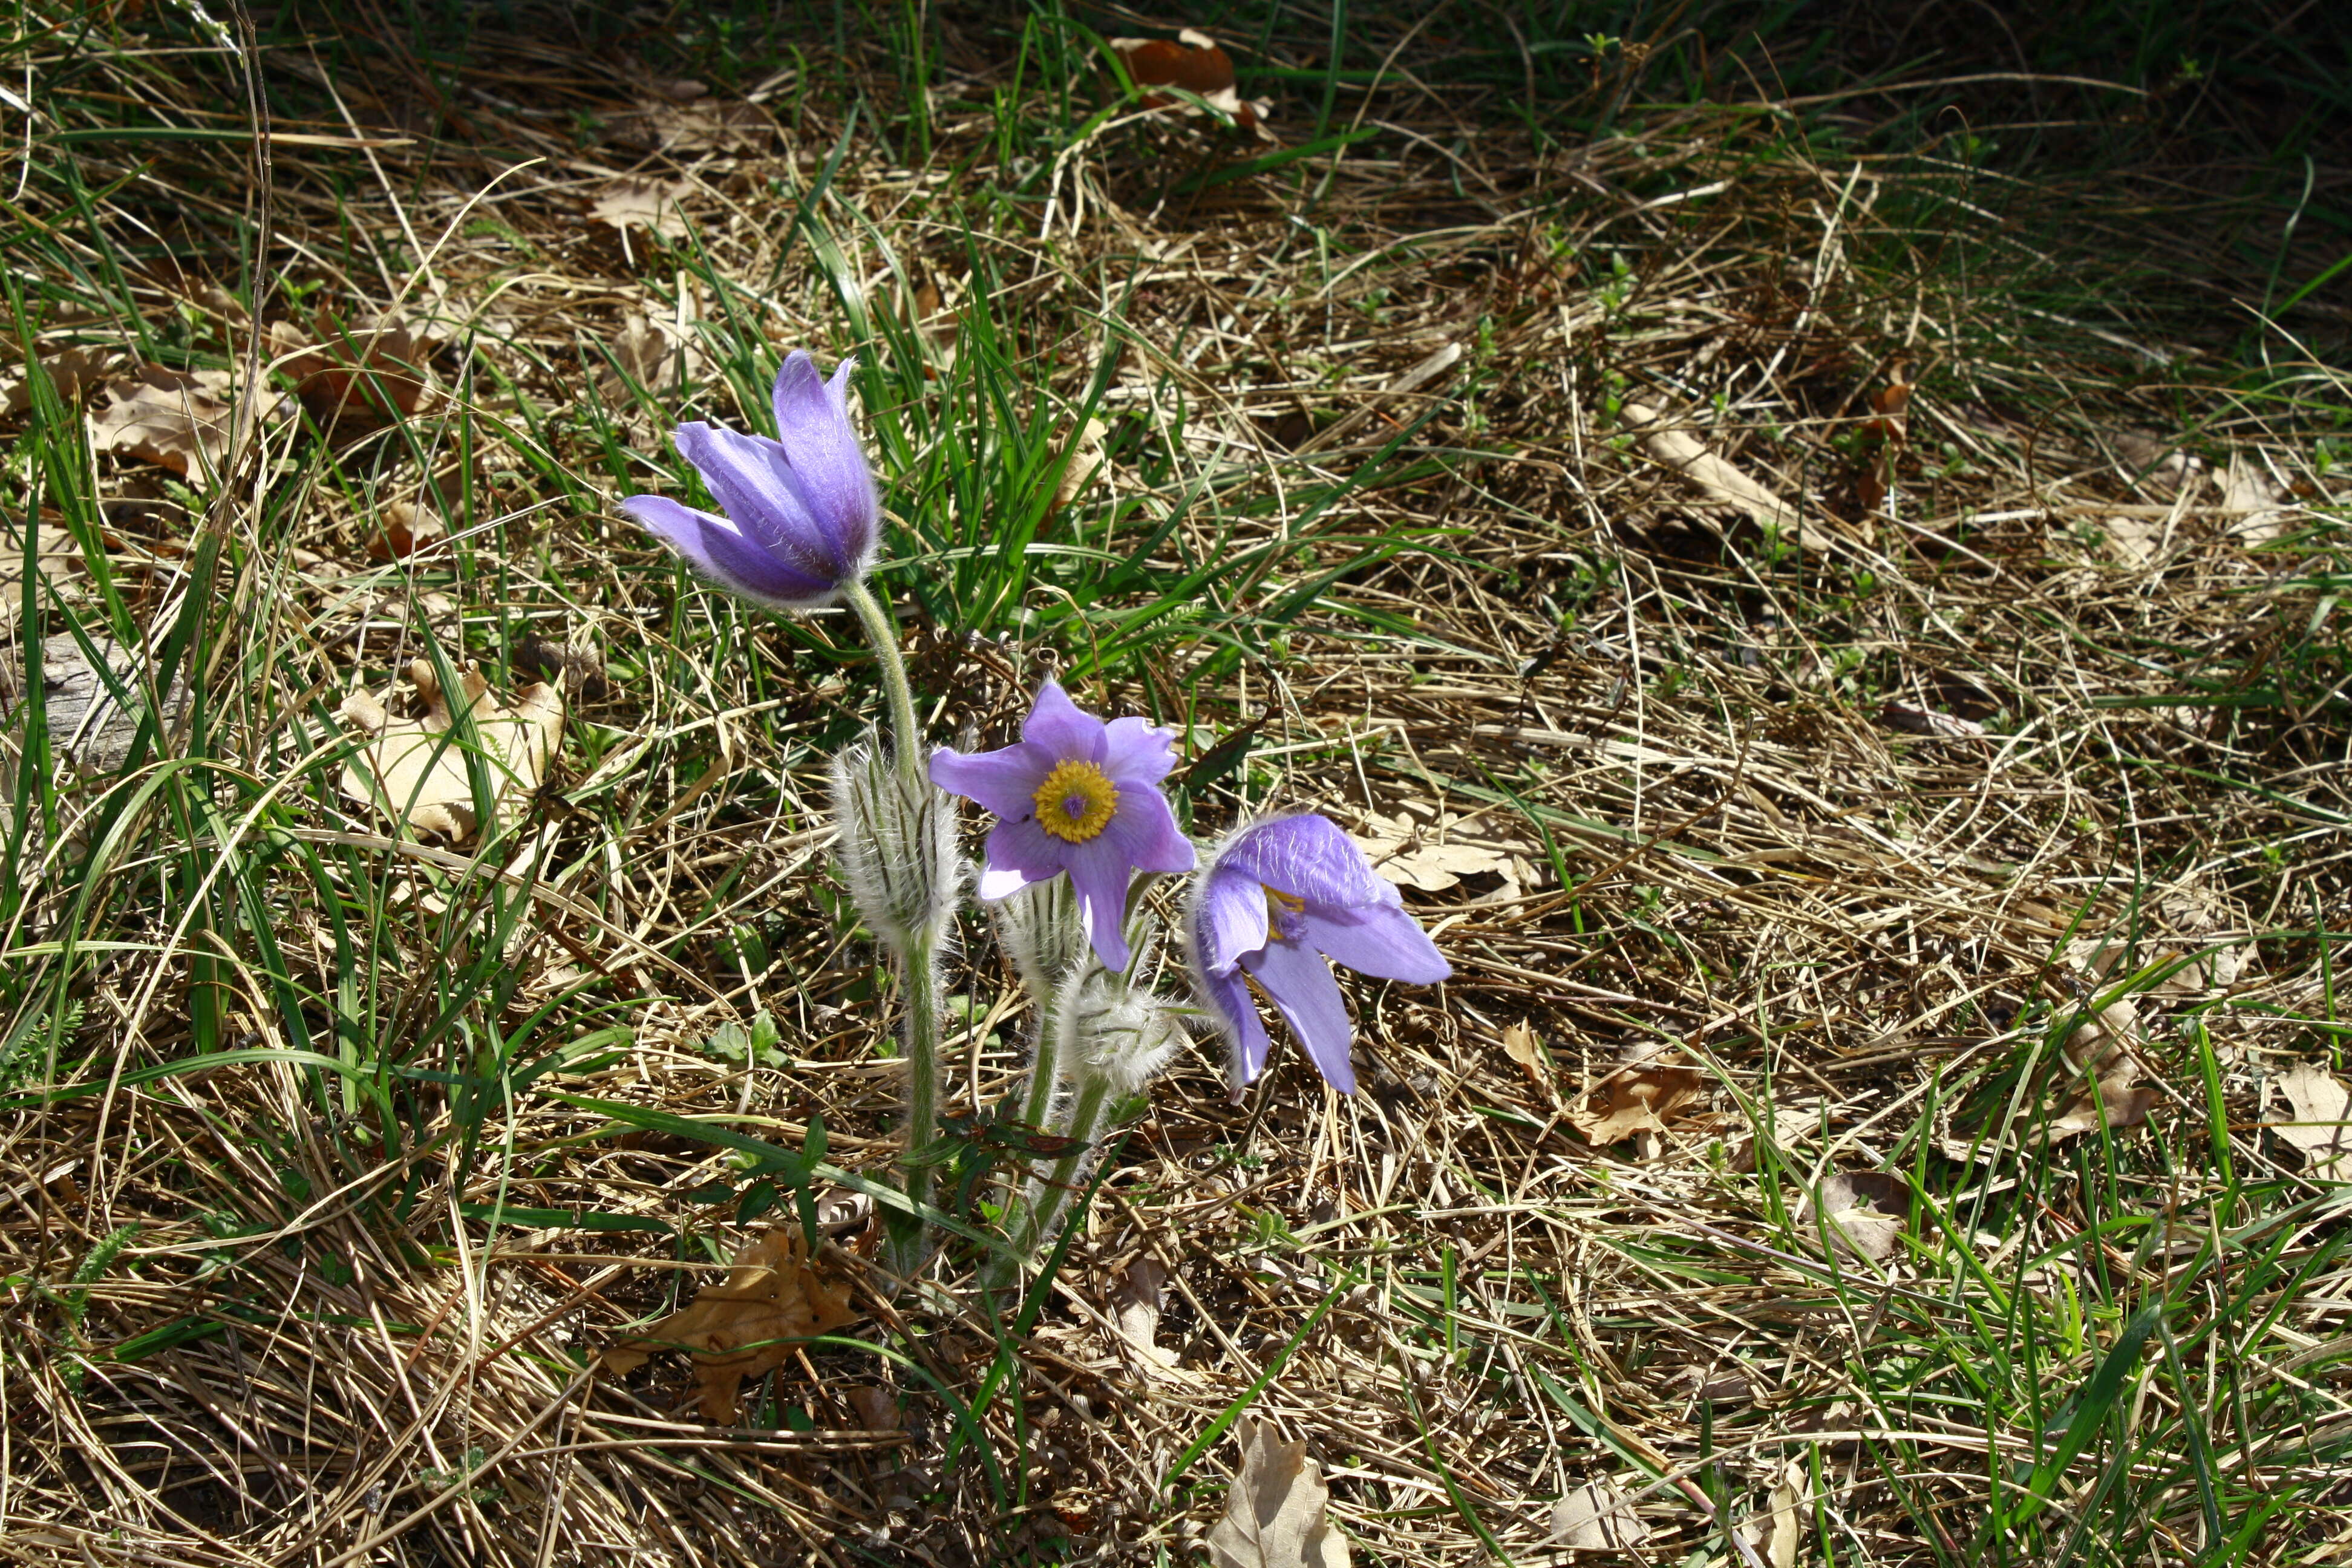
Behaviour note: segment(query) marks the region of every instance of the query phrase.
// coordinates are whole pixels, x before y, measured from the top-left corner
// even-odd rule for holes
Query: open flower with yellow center
[[[1018,743],[985,753],[961,753],[942,747],[931,756],[930,777],[943,790],[972,799],[1000,819],[989,837],[978,895],[984,900],[1001,900],[1023,887],[1067,872],[1097,953],[1107,969],[1123,972],[1130,957],[1123,928],[1128,889],[1135,872],[1181,873],[1192,869],[1196,858],[1159,786],[1175,761],[1171,734],[1137,717],[1104,721],[1077,709],[1057,682],[1043,685]]]

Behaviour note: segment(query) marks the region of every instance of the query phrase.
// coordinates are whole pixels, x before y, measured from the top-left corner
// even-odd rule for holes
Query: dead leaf
[[[2275,1083],[2294,1112],[2292,1123],[2272,1123],[2272,1130],[2305,1155],[2305,1174],[2323,1180],[2352,1180],[2352,1090],[2320,1067],[2301,1063],[2281,1074]]]
[[[1148,1364],[1172,1368],[1181,1358],[1179,1350],[1157,1345],[1156,1337],[1161,1311],[1160,1300],[1167,1283],[1167,1269],[1154,1258],[1141,1255],[1123,1273],[1113,1294],[1112,1304],[1120,1336]]]
[[[1549,1543],[1576,1550],[1622,1550],[1644,1545],[1651,1533],[1649,1525],[1634,1511],[1625,1489],[1615,1479],[1601,1477],[1559,1500],[1554,1505]]]
[[[1801,525],[1798,510],[1730,463],[1714,453],[1688,429],[1664,426],[1661,413],[1645,405],[1630,402],[1622,405],[1622,417],[1628,427],[1642,436],[1644,447],[1654,459],[1682,475],[1699,488],[1712,503],[1748,515],[1759,523],[1796,535]]]
[[[1396,816],[1368,815],[1362,834],[1366,853],[1380,875],[1393,885],[1433,893],[1452,889],[1465,877],[1490,874],[1500,877],[1503,885],[1493,897],[1497,900],[1517,900],[1538,879],[1533,845],[1496,833],[1486,825],[1428,807],[1417,817],[1409,805]]]
[[[404,500],[390,502],[382,509],[380,529],[369,538],[365,548],[371,558],[380,562],[402,561],[441,542],[446,535],[446,524],[438,513]]]
[[[431,327],[385,311],[346,322],[324,310],[313,316],[308,331],[289,320],[272,322],[268,334],[273,361],[294,383],[306,409],[322,425],[337,428],[375,428],[415,415],[424,407],[432,387],[426,364],[444,341]]]
[[[26,565],[22,519],[0,511],[0,634],[15,627],[22,614]],[[35,557],[31,564],[37,588],[53,592],[61,580],[80,572],[80,552],[62,524],[43,521],[33,540]]]
[[[2279,507],[2288,497],[2260,461],[2248,454],[2233,453],[2221,477],[2220,510],[2243,514],[2231,528],[2231,534],[2252,544],[2268,543],[2283,535],[2289,514]]]
[[[2106,1070],[2128,1051],[2141,1043],[2141,1026],[2136,1003],[2129,994],[2116,997],[2103,1009],[2081,1019],[2067,1036],[2061,1049],[2066,1060],[2081,1074],[2114,1076]]]
[[[638,176],[618,179],[604,188],[589,206],[590,219],[621,231],[636,226],[669,240],[683,237],[687,230],[678,203],[689,188],[687,184]]]
[[[694,1388],[707,1420],[717,1425],[733,1425],[738,1418],[740,1384],[783,1364],[796,1350],[795,1342],[827,1333],[856,1321],[849,1282],[830,1278],[810,1264],[799,1226],[773,1227],[737,1254],[725,1281],[704,1287],[690,1304],[653,1324],[644,1335],[621,1342],[602,1352],[601,1365],[620,1376],[640,1368],[656,1350],[685,1349],[694,1352]]]
[[[203,370],[183,373],[151,364],[141,367],[136,375],[108,383],[109,405],[90,416],[92,442],[100,448],[166,467],[184,476],[204,477],[217,473],[227,454],[235,416],[231,377],[227,372]],[[275,416],[284,401],[273,393],[260,396],[258,412],[264,419]]]
[[[1980,737],[1987,732],[1982,723],[1936,710],[1889,701],[1882,704],[1879,714],[1880,722],[1893,729],[1913,734],[1957,738]]]
[[[895,1392],[889,1388],[871,1385],[858,1385],[846,1390],[845,1397],[862,1429],[868,1431],[896,1431],[902,1428],[904,1416]]]
[[[602,656],[594,647],[551,642],[530,632],[512,649],[510,658],[514,670],[535,679],[557,683],[568,700],[599,700],[610,694],[612,689]]]
[[[381,702],[364,691],[355,691],[342,703],[341,714],[374,737],[344,771],[341,786],[348,796],[389,809],[420,832],[459,841],[471,837],[478,825],[466,748],[448,736],[455,719],[429,661],[417,659],[409,673],[427,710],[424,719],[392,721]],[[498,803],[509,811],[537,790],[562,732],[563,699],[551,684],[534,684],[520,689],[511,710],[490,699],[487,680],[470,662],[461,676],[462,693]]]
[[[1587,1092],[1580,1108],[1570,1112],[1570,1121],[1589,1142],[1598,1145],[1616,1142],[1643,1131],[1664,1133],[1668,1129],[1668,1119],[1704,1094],[1706,1079],[1700,1068],[1664,1065],[1621,1069]]]
[[[1098,478],[1107,473],[1106,427],[1098,419],[1088,417],[1066,437],[1060,455],[1064,466],[1054,494],[1053,511],[1059,514],[1078,500]]]
[[[1770,1568],[1795,1568],[1806,1534],[1801,1509],[1808,1500],[1809,1476],[1806,1462],[1801,1459],[1789,1459],[1780,1479],[1769,1496],[1770,1530],[1766,1554]]]
[[[1256,130],[1272,110],[1269,101],[1239,100],[1234,68],[1230,56],[1210,36],[1188,27],[1174,40],[1126,37],[1108,40],[1120,54],[1129,75],[1139,88],[1173,87],[1196,95],[1244,130]],[[1144,91],[1139,106],[1150,110],[1181,105],[1186,114],[1197,114],[1201,110],[1172,94]]]
[[[85,392],[100,384],[116,355],[113,351],[99,347],[73,346],[42,357],[40,364],[47,372],[59,400],[69,406],[77,403]],[[0,380],[0,415],[22,414],[31,406],[30,374],[22,372]]]
[[[1306,1457],[1307,1443],[1277,1441],[1271,1427],[1244,1414],[1236,1426],[1244,1458],[1229,1496],[1226,1514],[1207,1538],[1210,1560],[1218,1568],[1347,1568],[1349,1559],[1346,1537],[1327,1520],[1328,1489],[1319,1478],[1319,1463]]]
[[[1550,1083],[1551,1070],[1549,1055],[1533,1027],[1522,1021],[1507,1025],[1502,1032],[1501,1040],[1507,1055],[1522,1068],[1538,1088],[1548,1087]]]
[[[666,101],[642,103],[635,111],[613,118],[612,139],[618,143],[639,151],[683,153],[757,152],[765,148],[774,138],[775,125],[763,110],[747,101],[711,99],[699,82],[681,81],[663,85]],[[666,89],[688,87],[699,89],[682,96]]]
[[[1832,1248],[1847,1256],[1882,1263],[1895,1251],[1911,1205],[1911,1189],[1902,1178],[1888,1172],[1833,1173],[1825,1173],[1816,1192],[1808,1195],[1793,1217],[1801,1234],[1815,1237],[1817,1223],[1826,1228]]]
[[[618,371],[607,367],[599,377],[598,385],[607,404],[626,402],[637,387],[656,394],[667,393],[700,377],[706,367],[703,356],[692,336],[677,337],[667,325],[634,311],[624,317],[621,330],[609,344]]]
[[[2144,1125],[2158,1097],[2154,1087],[2132,1084],[2136,1071],[2127,1065],[2121,1075],[2102,1079],[2083,1087],[2068,1108],[2049,1125],[2052,1142],[2095,1131],[2101,1126],[2103,1109],[2105,1125],[2116,1131]]]

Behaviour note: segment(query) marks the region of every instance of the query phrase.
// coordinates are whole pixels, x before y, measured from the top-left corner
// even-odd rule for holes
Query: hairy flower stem
[[[1013,1271],[1051,1237],[1076,1185],[1097,1134],[1109,1098],[1109,1082],[1097,1073],[1079,1073],[1065,1122],[1055,1132],[1075,1141],[1075,1147],[1058,1159],[1040,1182],[1034,1182],[1013,1227],[1012,1245],[1006,1258],[992,1269],[987,1283],[997,1289],[1010,1284]]]
[[[908,1078],[908,1112],[906,1152],[902,1163],[902,1187],[911,1203],[928,1202],[938,1136],[940,976],[937,937],[919,931],[896,953],[906,1009],[905,1050]],[[841,593],[857,616],[876,653],[891,713],[892,742],[896,762],[910,788],[922,793],[932,789],[924,768],[912,693],[895,621],[863,580],[846,584]],[[891,1266],[902,1275],[910,1275],[922,1266],[930,1250],[928,1223],[910,1217],[893,1226],[889,1249]]]
[[[845,584],[841,594],[856,615],[878,658],[890,711],[894,752],[899,767],[911,782],[927,779],[921,754],[920,739],[909,681],[894,619],[866,584],[860,581]]]
[[[1059,1079],[1059,986],[1036,998],[1038,1008],[1037,1038],[1030,1079],[1022,1112],[1022,1121],[1030,1127],[1043,1130],[1048,1122]]]

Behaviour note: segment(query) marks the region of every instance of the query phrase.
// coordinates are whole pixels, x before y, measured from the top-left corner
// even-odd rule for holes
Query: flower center
[[[1099,836],[1115,812],[1118,798],[1118,789],[1102,771],[1092,763],[1066,759],[1055,766],[1034,793],[1034,800],[1037,821],[1047,834],[1072,844],[1087,843]]]
[[[1272,934],[1276,940],[1297,942],[1303,934],[1304,899],[1279,891],[1269,886],[1261,885],[1268,904],[1269,921]]]

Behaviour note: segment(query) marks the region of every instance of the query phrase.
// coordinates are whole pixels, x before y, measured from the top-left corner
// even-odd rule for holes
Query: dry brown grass
[[[914,1294],[859,1274],[877,1350],[817,1346],[766,1392],[807,1427],[706,1425],[669,1356],[623,1381],[575,1369],[724,1266],[745,1235],[694,1193],[729,1173],[721,1150],[536,1096],[468,1110],[454,1085],[412,1079],[405,1142],[293,1059],[140,1077],[184,1059],[210,989],[221,1045],[288,1048],[269,948],[173,880],[194,855],[258,890],[283,971],[331,1041],[331,1000],[357,984],[381,1040],[421,1030],[487,963],[504,973],[466,1016],[509,1028],[552,1003],[542,1038],[614,1023],[633,1045],[543,1085],[795,1143],[820,1112],[843,1164],[878,1170],[894,1146],[887,1011],[858,972],[824,857],[822,747],[870,697],[824,621],[803,636],[698,600],[596,499],[687,404],[730,418],[777,348],[846,346],[854,329],[807,238],[777,218],[827,163],[842,127],[805,76],[753,91],[756,111],[669,100],[612,57],[549,40],[480,44],[473,68],[438,78],[397,51],[356,73],[301,55],[267,69],[331,88],[347,119],[280,130],[269,199],[284,284],[365,342],[373,310],[427,324],[434,397],[391,423],[273,424],[216,490],[159,483],[156,469],[101,455],[95,492],[130,615],[161,626],[209,516],[228,560],[213,753],[266,784],[306,777],[339,735],[334,700],[404,666],[424,633],[513,658],[525,635],[596,651],[604,675],[573,692],[573,750],[497,860],[386,837],[381,819],[301,784],[282,816],[226,824],[133,817],[110,878],[22,869],[20,1026],[50,997],[60,934],[131,944],[77,971],[59,1079],[103,1091],[18,1100],[1,1143],[0,1520],[23,1563],[1148,1562],[1197,1552],[1231,1464],[1228,1440],[1168,1489],[1171,1463],[1253,1389],[1251,1407],[1313,1444],[1362,1557],[1398,1563],[1551,1552],[1552,1504],[1589,1479],[1637,1494],[1643,1562],[1769,1552],[1793,1458],[1809,1561],[1956,1562],[2032,1422],[1966,1371],[2010,1346],[1987,1322],[1986,1269],[2053,1320],[2090,1301],[2186,1303],[2184,1323],[2220,1321],[2231,1353],[2143,1388],[2131,1431],[2161,1429],[2185,1388],[2212,1392],[2216,1466],[2300,1500],[2261,1561],[2338,1537],[2343,1370],[2326,1347],[2348,1277],[2327,1252],[2329,1189],[2269,1140],[2277,1067],[2326,1047],[2334,984],[2325,932],[2347,928],[2343,679],[2312,626],[2341,578],[2340,482],[2315,465],[2304,407],[2133,372],[2122,325],[2078,330],[2032,312],[2053,269],[2018,237],[1918,226],[1955,188],[1932,164],[1810,159],[1786,121],[1665,116],[1573,151],[1463,119],[1441,91],[1402,87],[1361,101],[1383,136],[1297,171],[1172,189],[1230,154],[1210,132],[1121,123],[1071,143],[1017,218],[971,235],[991,116],[943,111],[934,167],[856,134],[823,210],[876,315],[992,310],[1019,345],[1024,395],[1078,402],[1115,310],[1129,336],[1103,405],[1127,437],[1073,529],[1174,520],[1194,559],[1307,527],[1271,580],[1224,588],[1244,660],[1172,637],[1087,694],[1103,707],[1258,730],[1251,759],[1192,807],[1197,831],[1269,807],[1323,809],[1401,856],[1453,844],[1465,877],[1409,896],[1458,977],[1441,992],[1358,986],[1364,1092],[1329,1094],[1286,1048],[1253,1094],[1199,1055],[1154,1088],[999,1392],[951,1463],[959,1413],[1001,1349],[1001,1321],[950,1275]],[[232,361],[254,337],[221,236],[251,204],[242,149],[77,146],[91,186],[130,180],[69,229],[62,206],[35,208],[73,254],[177,258],[126,279],[117,299]],[[940,732],[992,736],[1058,650],[918,625]],[[1910,1241],[1880,1259],[1825,1247],[1800,1206],[1827,1174],[1892,1170],[1919,1183]],[[986,1107],[1017,1080],[1024,1021],[1002,966],[977,941],[955,1108]],[[2118,1216],[2205,1236],[2283,1213],[2287,1261],[2319,1260],[2253,1313],[2222,1268]],[[1704,1090],[1646,1131],[1595,1146],[1577,1130],[1587,1094],[1695,1067]],[[1771,531],[1661,461],[1662,430],[1691,435],[1791,509]],[[2153,1092],[2146,1125],[2047,1141],[2087,1064]],[[587,216],[625,178],[676,192],[699,255]],[[2148,1551],[2168,1562],[2200,1542],[2195,1488],[2143,1450]],[[469,552],[370,562],[389,508],[450,510]],[[785,1030],[783,1066],[744,1068],[701,1043],[720,1022],[771,1008]],[[1383,535],[1418,546],[1351,571],[1287,629],[1249,621]],[[2166,955],[2231,955],[2228,973],[2140,974],[2107,1046],[2084,1005]],[[673,380],[606,420],[568,415],[609,362]],[[2121,1316],[2045,1350],[2046,1411],[2078,1385]],[[122,321],[36,310],[44,352],[71,342],[135,350]],[[202,114],[167,62],[118,67],[157,114]],[[1881,468],[1872,400],[1908,373],[1906,444]],[[1366,460],[1423,415],[1399,467],[1362,486]],[[2186,410],[2215,469],[2167,461]],[[1893,512],[1862,504],[1873,474],[1893,473]]]

